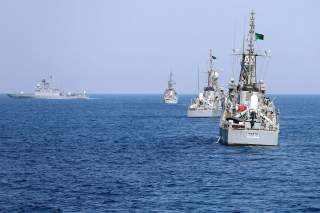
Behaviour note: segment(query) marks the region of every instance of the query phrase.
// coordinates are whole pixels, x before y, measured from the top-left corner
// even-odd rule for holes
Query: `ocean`
[[[229,147],[217,143],[219,118],[206,118],[198,119],[186,117],[186,110],[192,96],[180,96],[180,103],[176,105],[166,105],[162,104],[160,95],[93,95],[91,100],[55,100],[11,99],[1,94],[0,99],[0,212],[7,212],[237,212],[320,212],[320,96],[304,95],[272,95],[280,109],[280,145],[276,147]]]

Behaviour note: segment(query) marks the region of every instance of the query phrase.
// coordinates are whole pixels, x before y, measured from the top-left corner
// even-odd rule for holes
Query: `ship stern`
[[[224,128],[220,127],[220,137],[219,142],[226,145],[242,146],[240,145],[247,146],[253,145],[260,146],[277,146],[278,144],[279,131],[278,130],[274,131],[247,129],[243,129],[239,130],[240,129]]]

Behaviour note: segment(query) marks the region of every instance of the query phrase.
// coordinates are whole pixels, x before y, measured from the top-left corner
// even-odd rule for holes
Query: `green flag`
[[[264,35],[263,34],[255,33],[256,40],[264,40]]]

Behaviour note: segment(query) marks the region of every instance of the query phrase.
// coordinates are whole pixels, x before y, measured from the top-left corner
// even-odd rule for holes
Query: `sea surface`
[[[162,105],[160,95],[94,95],[92,100],[53,100],[11,99],[1,94],[0,99],[0,212],[232,212],[320,212],[320,96],[293,96],[277,95],[273,96],[281,111],[281,122],[280,145],[276,147],[230,147],[218,144],[218,118],[191,119],[186,117],[186,112],[191,96],[180,96],[180,103],[176,105]]]

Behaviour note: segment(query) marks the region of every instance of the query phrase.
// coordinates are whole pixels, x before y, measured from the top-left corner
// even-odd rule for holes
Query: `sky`
[[[256,32],[264,34],[264,40],[257,42],[257,51],[262,53],[266,50],[271,50],[271,58],[262,57],[257,67],[257,76],[265,81],[268,94],[320,94],[320,65],[319,61],[320,43],[319,11],[320,1],[314,0],[299,1],[295,0],[270,0],[266,1],[248,0],[197,0],[30,0],[0,0],[0,93],[24,91],[32,92],[35,86],[41,79],[51,76],[53,85],[67,91],[80,91],[85,90],[89,93],[145,93],[158,94],[163,93],[171,70],[174,74],[178,94],[195,94],[197,90],[197,67],[200,67],[200,78],[201,86],[205,85],[205,74],[207,66],[208,49],[212,48],[216,57],[215,66],[220,74],[221,85],[225,87],[232,76],[237,80],[240,66],[237,60],[232,54],[232,48],[241,49],[243,36],[247,33],[250,10],[254,10],[256,14]]]

